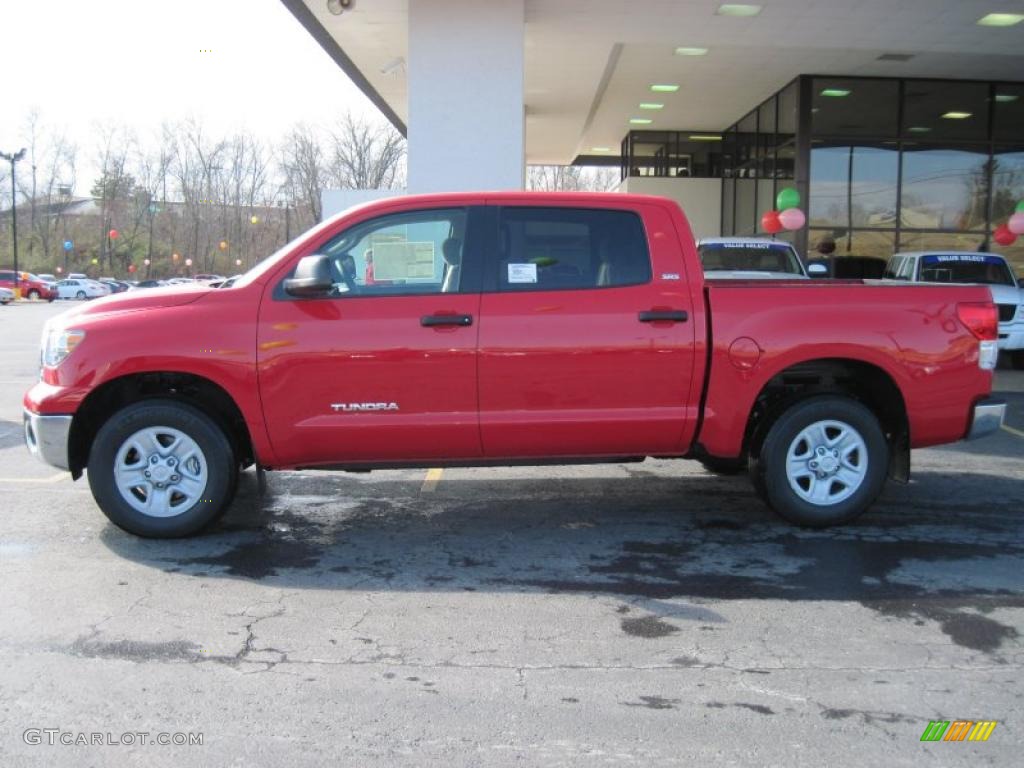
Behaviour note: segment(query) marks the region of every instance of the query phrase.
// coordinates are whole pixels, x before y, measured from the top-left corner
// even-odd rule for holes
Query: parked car
[[[45,326],[41,379],[23,398],[28,449],[78,479],[85,471],[96,503],[112,522],[140,536],[165,537],[192,535],[219,517],[234,494],[239,467],[350,469],[538,462],[640,461],[646,456],[699,459],[714,471],[749,467],[757,492],[788,521],[816,527],[850,521],[872,504],[888,477],[908,481],[911,449],[998,432],[1007,406],[990,396],[996,359],[996,310],[986,286],[886,286],[811,281],[705,280],[686,218],[675,201],[636,195],[510,192],[396,197],[353,208],[316,227],[224,289],[203,285],[125,294],[60,314]],[[373,283],[360,263],[371,244],[378,250]]]
[[[209,274],[198,274],[193,277],[197,281],[209,282],[214,281],[222,281],[226,279],[223,275]]]
[[[9,303],[15,299],[14,291],[5,287],[0,287],[0,305],[5,305]]]
[[[108,295],[108,290],[104,287],[90,280],[70,279],[58,281],[57,288],[60,299],[85,299],[102,297]]]
[[[54,285],[58,282],[58,278],[54,275],[49,273],[38,273],[38,277],[42,280],[46,282],[54,284]]]
[[[43,299],[51,302],[57,298],[57,293],[51,284],[30,273],[24,272],[19,272],[19,278],[17,285],[21,296],[30,299]],[[0,287],[5,287],[13,290],[15,286],[15,274],[13,270],[0,270]]]
[[[814,270],[816,276],[849,280],[882,279],[886,266],[886,259],[880,257],[845,255],[839,256],[809,258],[807,262],[808,270]]]
[[[1024,369],[1024,293],[1012,268],[1005,258],[997,254],[978,252],[961,252],[930,251],[920,252],[896,253],[889,261],[885,271],[885,278],[891,280],[988,286],[998,310],[999,319],[998,348],[1007,354],[1014,368]]]
[[[150,279],[148,280],[142,280],[135,283],[130,289],[135,290],[160,287],[166,284],[160,280]]]
[[[100,278],[98,282],[108,287],[112,293],[118,293],[123,292],[129,289],[129,285],[121,281],[110,278]]]
[[[89,279],[87,275],[82,273],[69,273],[66,279]]]
[[[793,246],[785,241],[762,238],[723,237],[719,238],[704,238],[697,241],[697,249],[706,277],[713,279],[804,279],[808,277],[808,273]]]

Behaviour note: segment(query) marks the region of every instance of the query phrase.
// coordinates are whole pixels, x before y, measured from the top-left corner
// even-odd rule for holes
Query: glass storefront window
[[[905,228],[920,229],[974,230],[984,228],[986,221],[989,153],[981,148],[961,149],[937,148],[916,144],[905,144],[904,149],[900,223]]]
[[[995,226],[1004,223],[1014,211],[1018,202],[1024,200],[1024,146],[996,148],[992,164],[993,181],[992,221]]]
[[[776,106],[775,99],[773,98],[762,104],[758,111],[759,116],[758,121],[759,128],[758,145],[758,152],[759,178],[774,178],[775,172],[776,130]]]
[[[755,189],[756,181],[752,179],[739,179],[735,180],[736,188],[736,201],[734,231],[738,235],[749,235],[754,233],[756,225],[755,218],[756,213],[755,200]]]
[[[812,115],[812,130],[815,135],[890,137],[897,136],[898,104],[898,80],[815,78],[813,82]]]
[[[1024,139],[1024,85],[996,84],[994,90],[994,123],[993,128],[994,138],[998,141],[1019,141]]]
[[[723,179],[722,216],[722,232],[724,236],[732,235],[734,231],[734,221],[733,219],[735,191],[734,187],[736,182],[730,178]]]
[[[736,162],[737,175],[742,178],[756,178],[756,169],[757,112],[753,111],[738,123]]]
[[[904,87],[904,121],[901,134],[907,137],[931,141],[944,139],[967,140],[988,140],[989,84],[951,81],[907,80]]]
[[[954,232],[916,232],[904,230],[900,237],[900,252],[930,251],[979,251],[984,243],[985,239],[985,233]]]
[[[811,227],[829,225],[851,228],[859,227],[894,228],[896,223],[898,164],[898,153],[895,148],[864,146],[829,146],[822,142],[812,144],[809,219]]]

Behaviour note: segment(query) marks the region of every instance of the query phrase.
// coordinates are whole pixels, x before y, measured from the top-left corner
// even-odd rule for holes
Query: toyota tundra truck
[[[872,504],[888,478],[908,481],[911,449],[979,437],[1000,428],[1006,405],[990,396],[997,343],[997,312],[988,287],[858,282],[705,280],[688,222],[675,202],[649,196],[560,193],[474,193],[393,198],[352,208],[314,228],[243,274],[216,287],[194,284],[110,296],[68,311],[47,323],[42,340],[40,380],[23,397],[27,447],[45,462],[87,479],[96,503],[113,523],[141,537],[176,537],[194,534],[217,519],[231,502],[241,468],[365,471],[390,468],[641,461],[646,457],[696,459],[716,473],[747,469],[758,495],[795,525],[824,526],[850,521]]]

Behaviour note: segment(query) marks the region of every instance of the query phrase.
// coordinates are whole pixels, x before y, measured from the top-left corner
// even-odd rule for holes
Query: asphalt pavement
[[[21,396],[36,376],[41,325],[63,307],[19,302],[0,311],[0,766],[294,766],[716,765],[799,766],[1018,765],[1024,732],[1024,373],[1000,370],[996,387],[1012,404],[1008,428],[987,440],[913,452],[914,482],[888,488],[876,506],[855,525],[820,532],[783,524],[757,499],[743,478],[715,478],[695,463],[675,461],[568,467],[386,471],[362,474],[273,472],[262,495],[254,471],[244,473],[238,498],[220,525],[205,536],[181,541],[141,541],[110,525],[95,506],[87,486],[31,458],[22,443]],[[932,720],[997,721],[987,742],[921,742]],[[161,738],[202,744],[153,744]]]

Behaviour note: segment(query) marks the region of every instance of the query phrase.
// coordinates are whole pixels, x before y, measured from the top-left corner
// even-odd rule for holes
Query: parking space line
[[[70,476],[68,473],[62,472],[47,478],[0,478],[0,483],[12,483],[45,484],[58,482],[65,478]]]
[[[1019,430],[1004,424],[1002,425],[1002,429],[1017,437],[1024,439],[1024,431]]]
[[[443,468],[432,468],[427,471],[426,476],[421,486],[421,493],[433,492],[440,481],[443,473]]]

